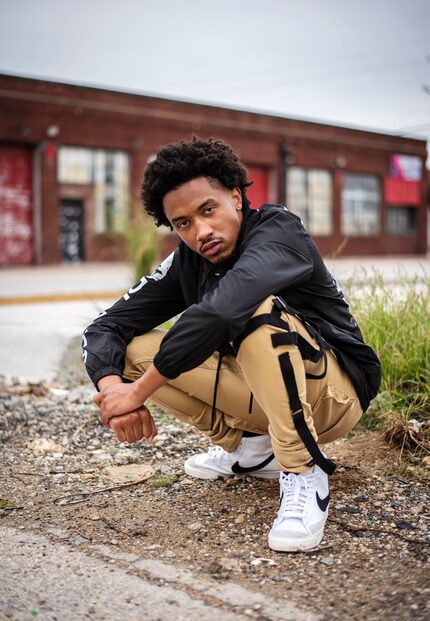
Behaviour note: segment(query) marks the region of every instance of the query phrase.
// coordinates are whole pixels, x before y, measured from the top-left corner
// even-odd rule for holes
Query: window
[[[389,207],[387,210],[387,229],[389,234],[398,235],[412,233],[416,232],[417,226],[417,209],[414,207]]]
[[[58,178],[60,183],[88,185],[92,187],[94,202],[95,221],[94,228],[97,233],[112,232],[124,232],[128,213],[128,208],[130,197],[130,167],[128,155],[120,151],[97,150],[74,147],[61,147],[59,151],[58,164]]]
[[[318,235],[323,236],[332,234],[332,177],[329,171],[314,169],[308,169],[297,167],[289,167],[287,174],[287,205],[289,209],[300,217],[308,231],[313,235]]]
[[[92,153],[91,149],[71,147],[60,147],[58,157],[58,179],[60,183],[91,185],[93,178]]]
[[[381,201],[380,192],[380,186],[378,178],[373,175],[350,173],[344,173],[343,179],[342,198],[341,224],[342,233],[346,235],[361,236],[370,236],[378,234],[380,229],[380,205]]]

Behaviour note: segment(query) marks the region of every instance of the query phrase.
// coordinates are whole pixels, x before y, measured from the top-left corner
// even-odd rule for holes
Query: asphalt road
[[[0,543],[1,562],[0,567],[0,620],[19,621],[35,618],[41,621],[142,621],[220,621],[248,621],[257,617],[272,621],[317,621],[318,616],[303,612],[286,599],[275,600],[231,582],[223,584],[157,560],[119,552],[107,546],[83,544],[71,541],[69,536],[52,529],[48,536],[11,528],[3,528]]]

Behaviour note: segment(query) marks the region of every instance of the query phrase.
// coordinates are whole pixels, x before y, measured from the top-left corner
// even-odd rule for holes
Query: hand
[[[135,443],[145,437],[150,445],[158,432],[154,421],[149,411],[144,405],[139,408],[126,414],[112,417],[109,422],[109,426],[114,432],[117,438],[121,442]]]
[[[140,396],[135,383],[127,384],[118,382],[110,384],[101,389],[99,393],[92,400],[100,407],[101,413],[101,421],[104,426],[109,426],[109,422],[111,418],[134,412],[142,406],[144,399]]]

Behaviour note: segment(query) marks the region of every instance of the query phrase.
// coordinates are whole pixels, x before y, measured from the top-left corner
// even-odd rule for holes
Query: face
[[[185,244],[194,251],[212,263],[219,263],[227,259],[234,251],[237,241],[243,217],[242,210],[242,196],[239,189],[228,190],[215,180],[211,181],[204,177],[199,177],[186,183],[166,194],[163,200],[163,206],[166,217]]]

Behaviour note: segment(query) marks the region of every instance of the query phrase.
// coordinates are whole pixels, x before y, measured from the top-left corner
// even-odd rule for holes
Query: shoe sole
[[[286,552],[298,552],[312,549],[320,543],[323,537],[324,530],[324,526],[316,533],[308,537],[299,540],[295,539],[289,539],[281,535],[274,534],[270,530],[268,538],[268,544],[271,549],[275,551]]]
[[[219,478],[225,479],[237,476],[243,477],[246,476],[251,476],[255,478],[268,479],[279,479],[279,471],[260,471],[250,472],[243,474],[227,473],[223,473],[197,466],[192,463],[192,458],[191,458],[185,462],[184,467],[186,474],[193,477],[208,480],[215,480]]]

